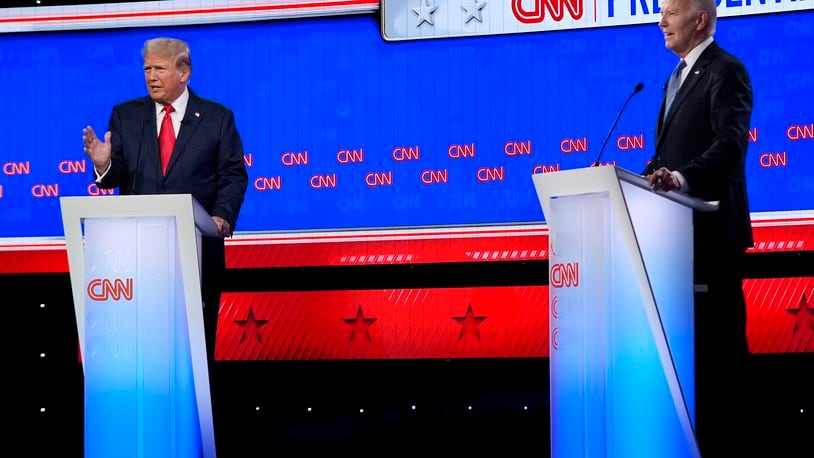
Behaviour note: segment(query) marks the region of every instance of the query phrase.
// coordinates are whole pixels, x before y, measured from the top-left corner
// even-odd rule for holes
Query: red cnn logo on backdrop
[[[122,296],[126,300],[131,301],[133,298],[133,278],[119,279],[94,279],[89,282],[87,289],[88,296],[95,301],[121,300]]]
[[[550,273],[550,285],[555,288],[572,287],[579,287],[579,262],[567,263],[558,263],[551,266]]]
[[[574,20],[580,19],[583,14],[583,4],[582,0],[532,0],[533,6],[531,10],[525,8],[523,4],[523,0],[512,0],[512,10],[513,14],[518,21],[528,24],[539,23],[543,21],[547,10],[552,20],[559,23],[564,17],[566,9]]]

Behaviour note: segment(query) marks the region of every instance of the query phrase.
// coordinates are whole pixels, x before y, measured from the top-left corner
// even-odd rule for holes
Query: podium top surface
[[[685,193],[676,191],[670,191],[666,192],[658,192],[664,197],[699,211],[714,211],[718,209],[719,205],[718,201],[709,202],[690,196]],[[625,169],[613,166],[620,181],[624,181],[644,189],[651,190],[646,178],[641,175],[629,171]]]
[[[195,225],[201,234],[208,236],[217,236],[217,229],[209,214],[191,194],[156,194],[154,195],[140,195],[84,196],[60,197],[60,203],[63,208],[63,217],[67,216],[80,218],[113,217],[173,216],[181,215],[192,210]]]
[[[678,191],[658,192],[651,189],[645,177],[616,166],[598,166],[536,174],[531,177],[540,184],[547,183],[546,187],[550,193],[553,190],[564,190],[566,194],[571,194],[584,189],[586,193],[609,189],[617,183],[627,183],[692,209],[705,212],[718,210],[719,202],[707,202]]]

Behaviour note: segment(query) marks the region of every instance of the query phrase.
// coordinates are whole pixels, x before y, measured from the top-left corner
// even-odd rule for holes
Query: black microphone
[[[639,92],[643,89],[643,83],[639,82],[635,87],[633,91],[627,98],[619,111],[617,116],[605,138],[595,162],[590,167],[595,167],[600,165],[600,159],[607,143],[621,116],[624,110],[628,103],[635,94]]]
[[[142,147],[142,144],[144,140],[144,132],[145,128],[149,123],[149,119],[143,119],[142,124],[141,133],[139,139],[139,146],[137,152],[135,167],[135,171],[133,177],[133,181],[130,194],[133,195],[135,194],[137,179],[139,171],[140,159]]]

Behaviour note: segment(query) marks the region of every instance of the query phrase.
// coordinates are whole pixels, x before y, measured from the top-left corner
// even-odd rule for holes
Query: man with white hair
[[[749,353],[746,336],[746,308],[742,285],[742,268],[745,250],[753,245],[744,169],[753,99],[750,79],[743,64],[716,44],[713,37],[716,27],[717,14],[715,0],[664,0],[659,25],[663,33],[666,47],[681,59],[665,85],[665,93],[657,122],[655,154],[643,173],[655,191],[665,191],[677,189],[707,201],[718,201],[720,206],[716,212],[695,212],[694,219],[695,284],[700,286],[695,308],[696,354],[696,433],[703,456],[740,456],[736,451],[748,439],[739,425],[744,425],[745,364]]]

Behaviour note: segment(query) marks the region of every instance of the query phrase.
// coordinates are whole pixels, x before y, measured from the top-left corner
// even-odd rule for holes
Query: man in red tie
[[[210,214],[218,232],[218,237],[202,237],[202,293],[207,354],[211,375],[215,351],[215,337],[225,259],[223,238],[233,233],[248,183],[241,139],[237,131],[232,110],[218,103],[200,97],[188,88],[192,67],[189,47],[184,41],[170,38],[156,38],[146,42],[142,51],[144,62],[143,67],[148,96],[127,101],[114,106],[104,140],[100,140],[90,125],[82,130],[85,151],[94,164],[95,182],[99,188],[119,188],[120,194],[191,194]]]
[[[168,103],[163,106],[163,117],[158,136],[160,158],[161,162],[162,174],[166,175],[168,165],[173,152],[176,138],[175,130],[173,125],[172,114],[175,110],[172,104]]]

